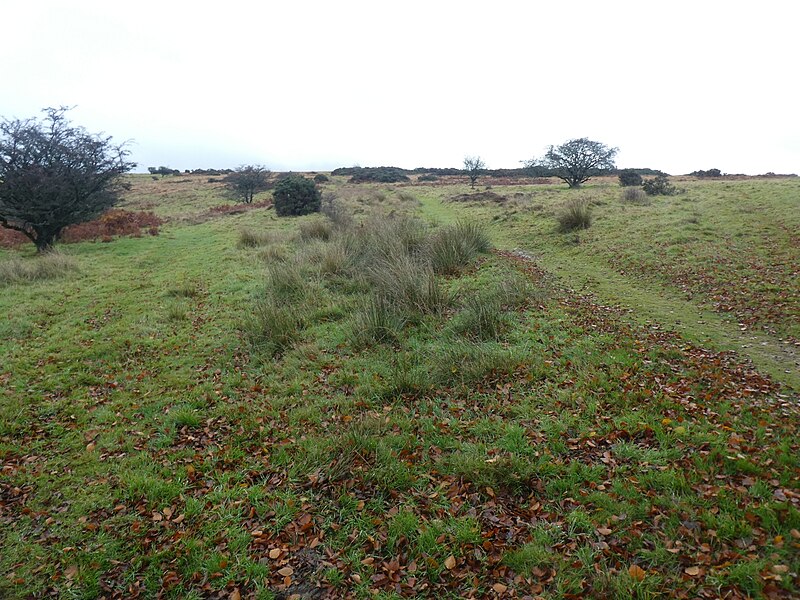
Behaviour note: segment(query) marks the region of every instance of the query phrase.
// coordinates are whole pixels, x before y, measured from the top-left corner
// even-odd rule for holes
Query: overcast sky
[[[619,148],[618,166],[657,168],[675,174],[714,167],[730,173],[800,172],[800,119],[797,114],[800,4],[797,0],[585,1],[403,1],[307,0],[199,2],[168,1],[8,0],[2,4],[4,61],[0,77],[0,115],[7,118],[35,116],[45,106],[75,105],[71,119],[93,132],[103,131],[120,141],[128,139],[139,171],[159,164],[181,169],[263,164],[274,170],[322,170],[343,166],[460,167],[465,155],[480,155],[490,168],[511,168],[568,138],[587,137]]]

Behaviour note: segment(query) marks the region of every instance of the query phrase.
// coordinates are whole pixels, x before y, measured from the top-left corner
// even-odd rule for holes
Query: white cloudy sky
[[[511,167],[571,137],[589,137],[620,148],[618,164],[623,167],[655,167],[674,174],[715,167],[731,173],[800,172],[800,120],[798,116],[798,76],[800,4],[797,0],[537,1],[409,0],[394,2],[344,0],[172,1],[9,0],[3,3],[3,65],[0,75],[0,114],[6,118],[35,116],[45,106],[76,105],[71,118],[91,131],[105,131],[117,140],[132,139],[132,157],[141,167],[164,165],[182,169],[260,163],[274,169],[312,170],[354,165],[460,166],[465,154],[480,155],[491,168]]]

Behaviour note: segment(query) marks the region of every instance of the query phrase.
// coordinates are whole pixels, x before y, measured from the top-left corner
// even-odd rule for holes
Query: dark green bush
[[[624,187],[628,187],[635,186],[637,187],[642,185],[643,179],[641,175],[632,169],[625,169],[619,173],[619,177],[620,185]]]
[[[666,176],[660,174],[659,176],[645,181],[642,186],[646,194],[650,196],[659,195],[664,195],[668,196],[677,194],[678,192],[677,188],[670,183]]]
[[[320,173],[321,174],[316,174],[314,177],[314,182],[319,183],[325,183],[330,181],[329,177],[325,175]]]
[[[296,216],[319,212],[321,207],[321,195],[314,182],[299,175],[291,175],[278,182],[273,193],[275,209],[278,216]]]
[[[690,173],[691,176],[695,176],[699,178],[714,178],[722,176],[722,172],[716,168],[705,170],[700,170]]]

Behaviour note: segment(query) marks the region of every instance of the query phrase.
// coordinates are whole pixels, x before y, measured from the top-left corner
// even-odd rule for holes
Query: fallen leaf
[[[229,598],[229,600],[241,600],[241,595],[237,587],[230,593]]]
[[[646,576],[646,571],[637,565],[633,564],[628,568],[628,572],[631,578],[636,581],[643,581]]]
[[[281,554],[281,550],[278,548],[273,548],[273,549],[269,551],[268,555],[270,559],[277,559]]]
[[[508,588],[506,585],[500,583],[496,583],[492,585],[493,590],[499,594],[501,594],[505,592]]]
[[[444,563],[445,567],[449,570],[452,570],[456,565],[456,561],[455,556],[451,555],[445,559]]]
[[[607,528],[602,527],[597,529],[598,533],[604,536],[610,535],[613,531]]]
[[[700,568],[696,566],[692,566],[685,569],[684,568],[684,572],[688,575],[692,576],[696,576],[700,574]]]
[[[278,570],[278,575],[279,574],[284,577],[288,577],[292,575],[294,572],[293,568],[287,566]]]
[[[787,573],[789,570],[789,566],[785,565],[773,565],[771,570],[775,573],[782,574]]]

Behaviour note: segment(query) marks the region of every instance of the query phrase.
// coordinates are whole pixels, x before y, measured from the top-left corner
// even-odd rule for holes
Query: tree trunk
[[[36,238],[34,241],[38,253],[41,254],[48,252],[52,250],[56,239],[59,232],[43,231],[45,232],[37,232]]]

